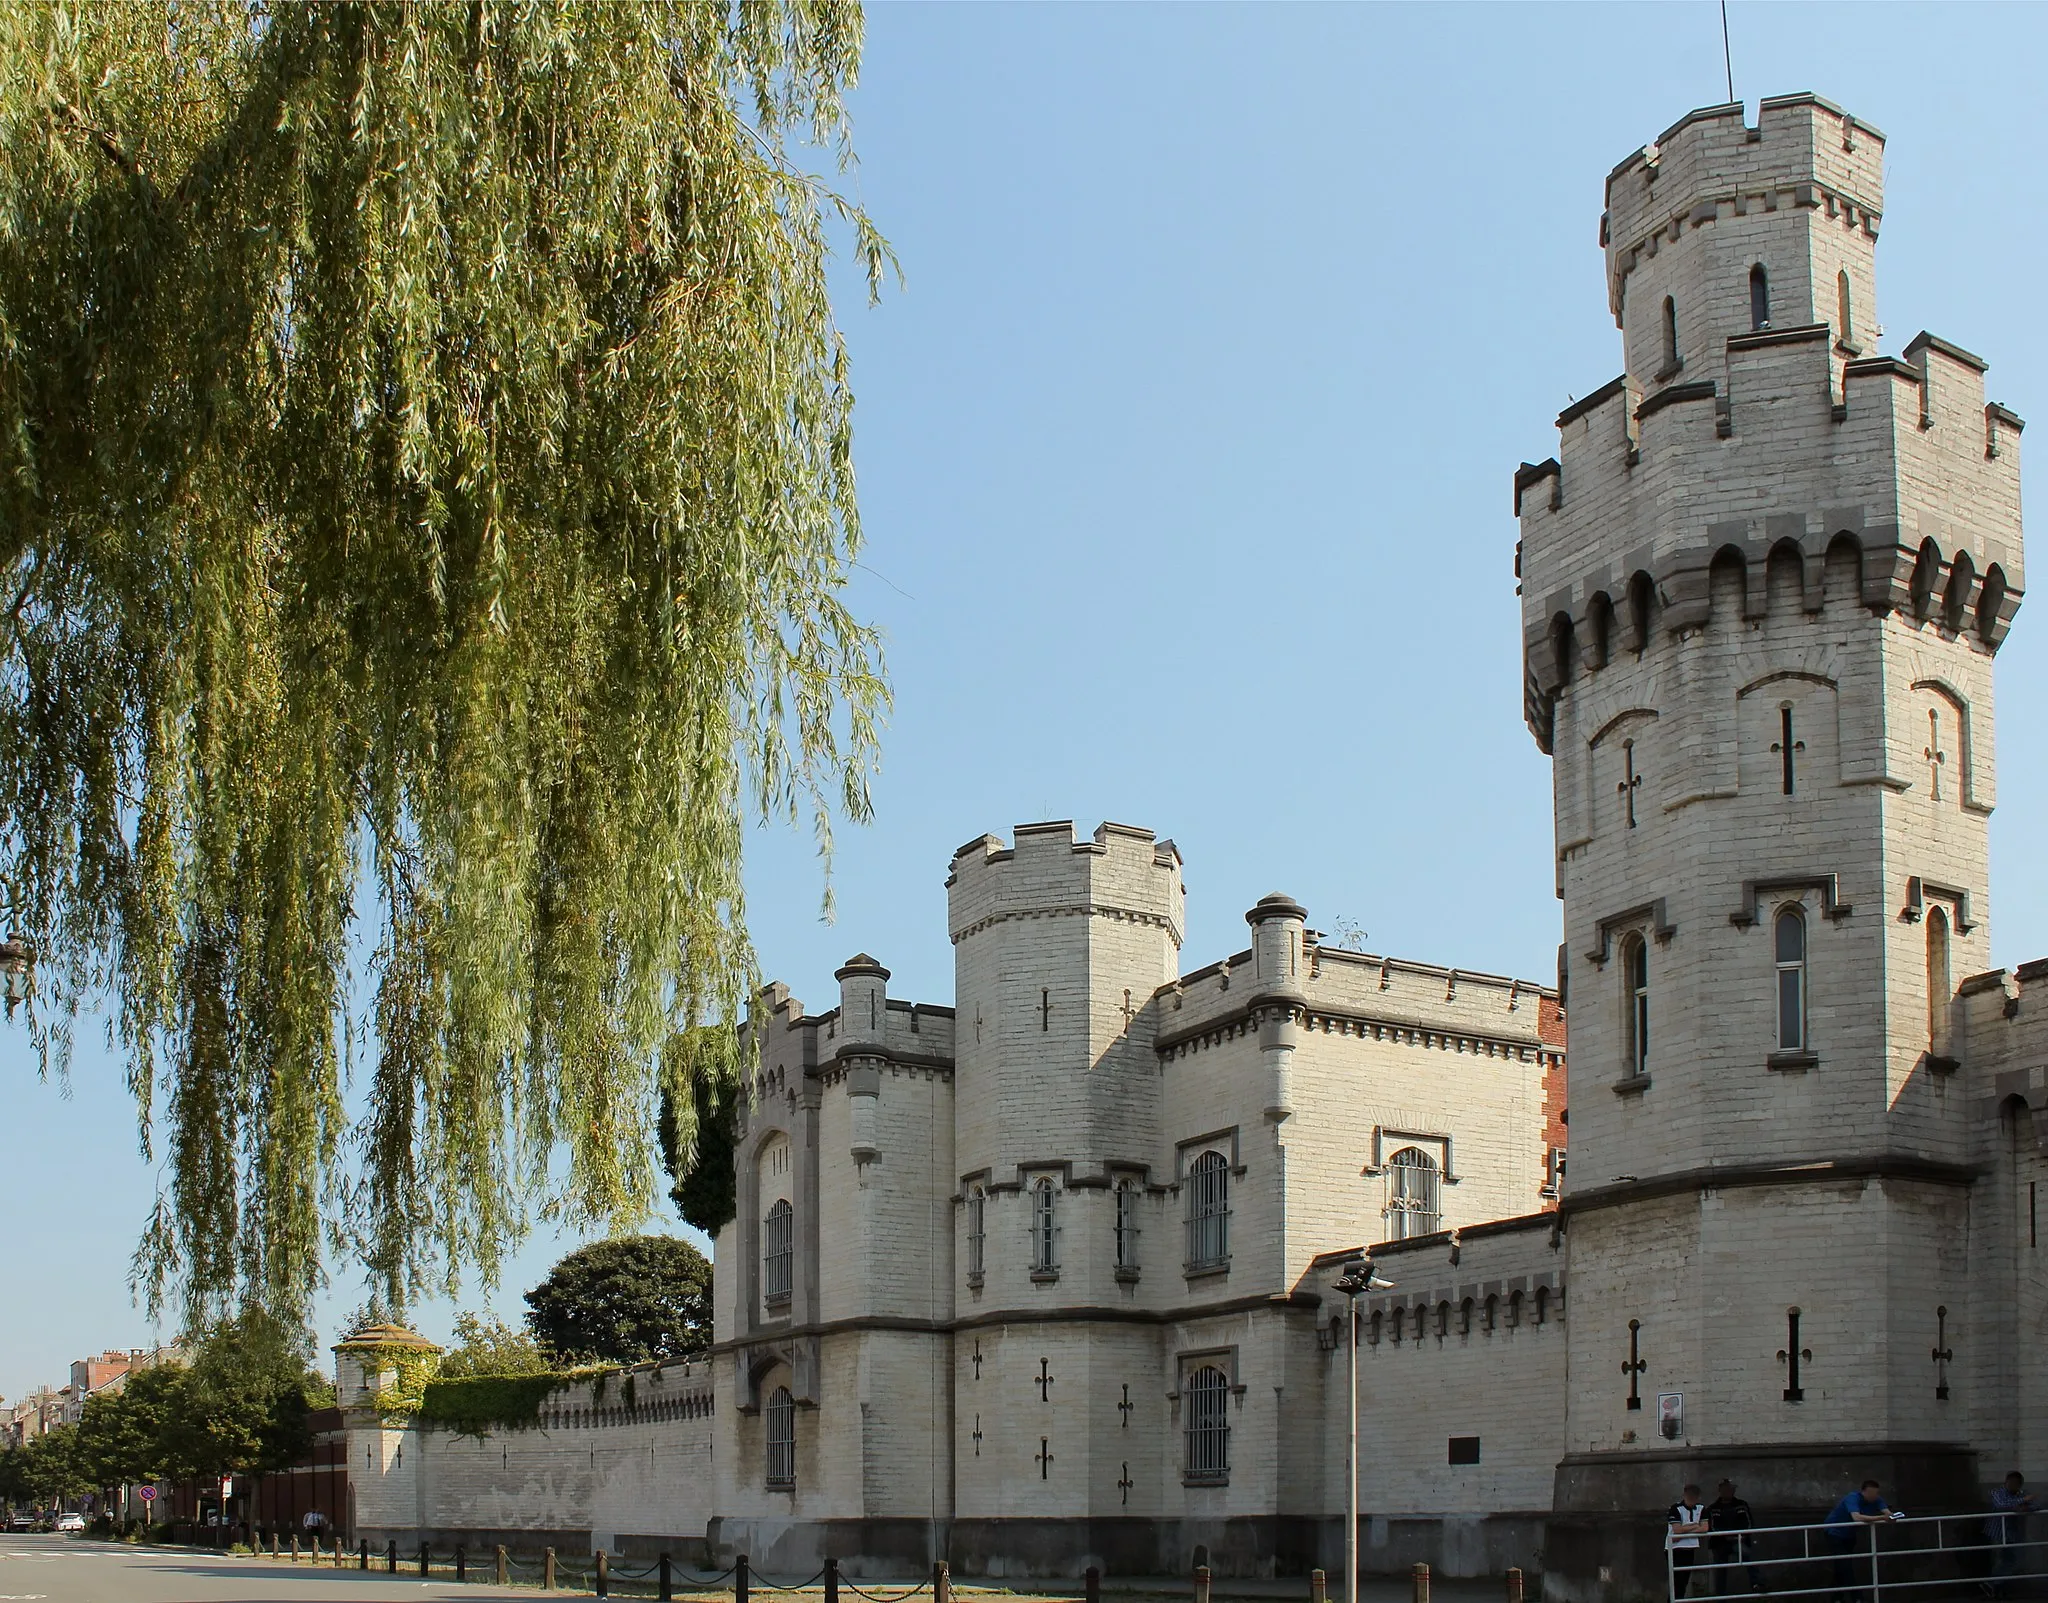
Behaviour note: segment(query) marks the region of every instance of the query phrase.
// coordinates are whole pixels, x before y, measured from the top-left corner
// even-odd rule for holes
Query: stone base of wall
[[[1888,1504],[1909,1514],[1963,1512],[1984,1507],[1974,1450],[1950,1443],[1879,1442],[1830,1447],[1754,1445],[1567,1456],[1556,1471],[1556,1512],[1549,1518],[1545,1549],[1543,1603],[1627,1603],[1666,1596],[1668,1582],[1663,1515],[1688,1482],[1698,1485],[1709,1502],[1720,1479],[1729,1478],[1752,1507],[1759,1527],[1819,1522],[1838,1499],[1866,1479],[1878,1479]]]
[[[765,1584],[801,1581],[817,1572],[829,1554],[852,1576],[921,1577],[940,1556],[960,1578],[1075,1580],[1092,1566],[1109,1576],[1187,1576],[1203,1562],[1217,1578],[1302,1576],[1319,1566],[1336,1582],[1344,1567],[1342,1520],[1304,1516],[1257,1516],[1212,1520],[1103,1517],[1066,1520],[1014,1519],[884,1519],[795,1521],[714,1519],[706,1562],[723,1568],[743,1551]],[[1516,1565],[1534,1577],[1541,1562],[1545,1513],[1460,1517],[1369,1518],[1361,1522],[1360,1560],[1363,1573],[1406,1576],[1417,1561],[1446,1577],[1495,1576]]]

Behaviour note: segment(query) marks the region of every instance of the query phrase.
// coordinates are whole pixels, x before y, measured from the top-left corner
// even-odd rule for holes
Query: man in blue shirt
[[[1866,1480],[1858,1491],[1845,1495],[1830,1511],[1825,1522],[1826,1533],[1835,1551],[1833,1584],[1836,1590],[1830,1603],[1853,1603],[1864,1594],[1857,1584],[1858,1561],[1851,1554],[1870,1551],[1875,1534],[1866,1534],[1860,1527],[1884,1524],[1896,1517],[1880,1494],[1881,1488],[1876,1480]]]
[[[2034,1496],[2024,1490],[2024,1477],[2016,1470],[2006,1476],[2003,1486],[1992,1493],[1992,1506],[1999,1511],[1986,1521],[1987,1535],[1997,1546],[1989,1581],[1983,1583],[1983,1590],[1991,1597],[2004,1597],[2007,1584],[2017,1571],[2025,1540],[2025,1515],[2034,1511],[2038,1506]]]

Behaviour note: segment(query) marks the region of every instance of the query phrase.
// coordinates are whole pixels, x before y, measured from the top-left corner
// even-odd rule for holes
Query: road
[[[519,1597],[534,1603],[535,1593],[374,1572],[323,1569],[183,1550],[145,1549],[50,1535],[0,1535],[0,1603],[297,1603],[315,1599],[325,1603],[480,1603],[484,1600]]]

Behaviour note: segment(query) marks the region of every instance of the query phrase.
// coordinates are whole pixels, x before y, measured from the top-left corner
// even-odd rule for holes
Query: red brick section
[[[1549,1151],[1568,1147],[1566,1119],[1568,1059],[1561,1057],[1555,1066],[1547,1069],[1544,1076],[1544,1151],[1542,1158],[1546,1166],[1545,1181],[1552,1178],[1547,1171]],[[1553,997],[1539,998],[1538,1033],[1542,1041],[1563,1051],[1567,1044],[1567,1017],[1565,1009]],[[1554,1209],[1557,1205],[1556,1196],[1545,1198],[1545,1209]]]

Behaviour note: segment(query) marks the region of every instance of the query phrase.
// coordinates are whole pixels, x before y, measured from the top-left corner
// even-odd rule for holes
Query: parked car
[[[8,1529],[12,1531],[31,1531],[35,1528],[36,1518],[34,1514],[29,1512],[15,1512],[8,1521]]]
[[[59,1516],[55,1525],[55,1530],[60,1533],[71,1532],[83,1532],[87,1526],[84,1516],[77,1512],[66,1512]]]

